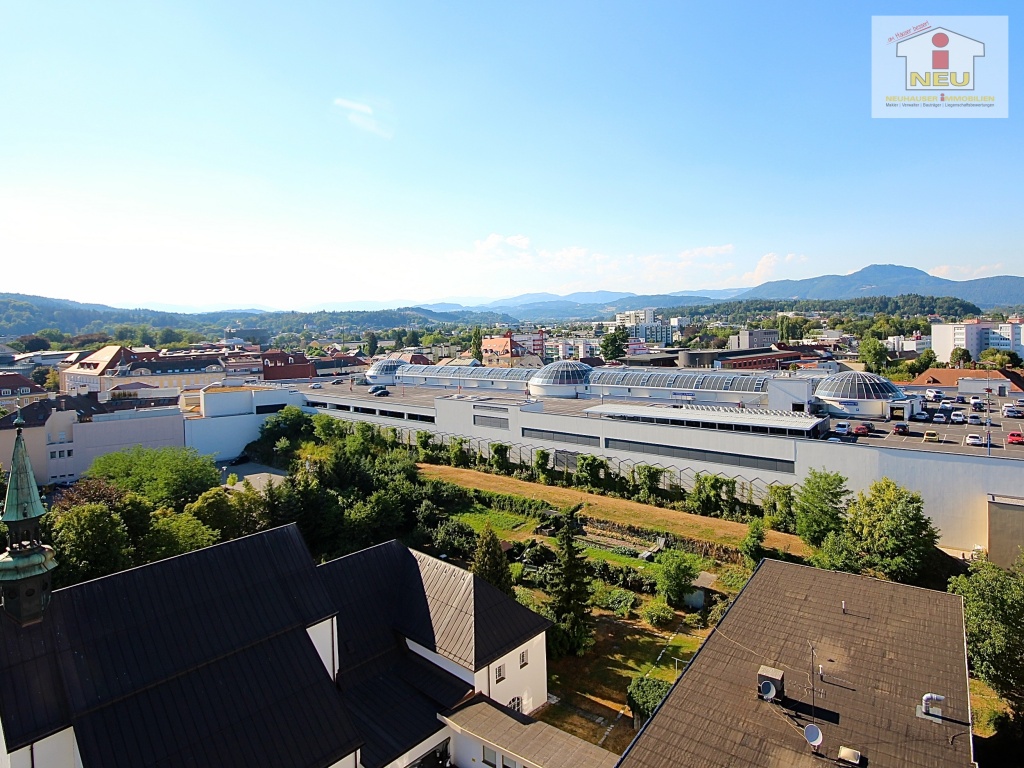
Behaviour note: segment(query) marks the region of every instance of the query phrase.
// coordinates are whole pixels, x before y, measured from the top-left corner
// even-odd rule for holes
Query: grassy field
[[[436,478],[466,487],[539,499],[556,509],[581,503],[586,505],[582,513],[593,518],[667,531],[681,536],[737,547],[747,534],[747,526],[740,523],[699,516],[631,501],[586,493],[573,489],[541,485],[508,477],[446,466],[421,464],[420,471],[425,478]],[[765,546],[800,557],[809,554],[806,547],[798,537],[768,530]]]
[[[471,511],[453,515],[453,519],[468,524],[475,532],[480,533],[489,524],[499,538],[511,541],[543,537],[536,537],[531,533],[537,524],[538,519],[500,510],[492,510],[478,505]]]

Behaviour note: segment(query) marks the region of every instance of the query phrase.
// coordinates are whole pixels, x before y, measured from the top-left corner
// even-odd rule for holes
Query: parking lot
[[[990,397],[989,412],[974,412],[969,404],[954,404],[952,409],[939,409],[939,403],[924,403],[929,417],[928,421],[908,420],[909,435],[895,435],[892,430],[896,422],[872,421],[854,418],[842,419],[851,423],[851,428],[862,422],[871,423],[875,430],[869,435],[841,437],[841,441],[864,443],[894,447],[900,447],[985,455],[989,450],[988,440],[990,434],[992,454],[1024,458],[1024,445],[1006,445],[1006,435],[1010,432],[1024,432],[1024,419],[1005,419],[1001,416],[1003,403],[1013,404],[1024,397],[1023,393],[1013,393],[1008,398]],[[984,443],[980,446],[967,445],[966,440],[968,435],[980,435]],[[935,431],[938,435],[938,442],[924,442],[925,431]],[[959,424],[949,422],[951,415],[958,412],[964,415],[965,423]],[[983,423],[979,425],[966,423],[966,418],[973,413],[979,415]],[[940,412],[948,420],[944,423],[935,423],[931,420]],[[946,392],[950,399],[956,398],[956,393],[951,390]],[[833,426],[841,419],[833,418]],[[985,424],[987,418],[991,424]]]

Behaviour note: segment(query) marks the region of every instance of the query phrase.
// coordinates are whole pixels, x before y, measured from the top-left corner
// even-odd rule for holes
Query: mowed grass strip
[[[741,523],[700,516],[632,501],[587,493],[574,489],[542,485],[509,477],[440,465],[419,464],[420,473],[426,478],[434,478],[465,487],[541,500],[556,509],[581,503],[586,504],[583,514],[594,518],[670,532],[679,536],[737,547],[747,534],[747,526]],[[803,557],[810,554],[803,542],[796,536],[768,530],[765,543],[767,547]]]

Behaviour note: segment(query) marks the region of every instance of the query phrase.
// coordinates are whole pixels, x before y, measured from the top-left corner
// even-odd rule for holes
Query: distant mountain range
[[[963,281],[955,281],[930,275],[919,269],[895,265],[872,265],[849,275],[828,275],[800,280],[785,280],[768,282],[736,295],[733,300],[761,299],[850,299],[874,296],[893,296],[904,294],[953,297],[974,303],[983,308],[1024,304],[1024,277],[1012,276],[995,276]]]
[[[1024,276],[1000,276],[958,281],[931,276],[922,270],[895,265],[873,265],[848,275],[829,275],[801,280],[772,281],[753,288],[695,291],[647,295],[601,290],[567,294],[531,293],[469,306],[453,302],[395,308],[393,303],[366,301],[295,312],[280,312],[255,309],[226,309],[202,313],[158,311],[152,308],[128,309],[20,294],[0,293],[0,334],[21,335],[52,326],[70,334],[97,331],[124,323],[149,324],[155,327],[193,328],[212,333],[239,321],[280,332],[309,325],[320,328],[339,327],[355,330],[376,329],[404,326],[422,327],[439,323],[488,324],[519,321],[543,322],[609,320],[616,312],[645,308],[671,308],[684,315],[689,306],[711,307],[718,303],[751,300],[843,300],[912,294],[960,299],[983,309],[1024,305]]]
[[[771,281],[753,288],[677,292],[657,295],[639,295],[627,292],[599,291],[574,293],[562,296],[549,293],[525,294],[471,307],[453,303],[421,305],[432,311],[501,310],[527,321],[599,320],[617,312],[648,307],[682,307],[752,299],[807,300],[840,300],[909,294],[958,298],[986,308],[1024,304],[1024,277],[999,276],[963,281],[955,281],[933,276],[919,269],[895,265],[873,265],[848,275],[829,275],[801,280]]]

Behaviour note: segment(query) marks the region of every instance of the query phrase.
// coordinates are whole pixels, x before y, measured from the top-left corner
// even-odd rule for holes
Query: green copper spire
[[[16,435],[11,470],[2,519],[8,530],[7,550],[0,555],[0,586],[3,602],[3,612],[22,627],[42,621],[44,611],[49,602],[52,588],[50,571],[57,566],[52,548],[42,544],[38,520],[46,513],[41,501],[20,425]]]
[[[41,517],[46,511],[42,504],[31,465],[21,428],[18,428],[16,436],[7,491],[2,519],[5,524]]]

